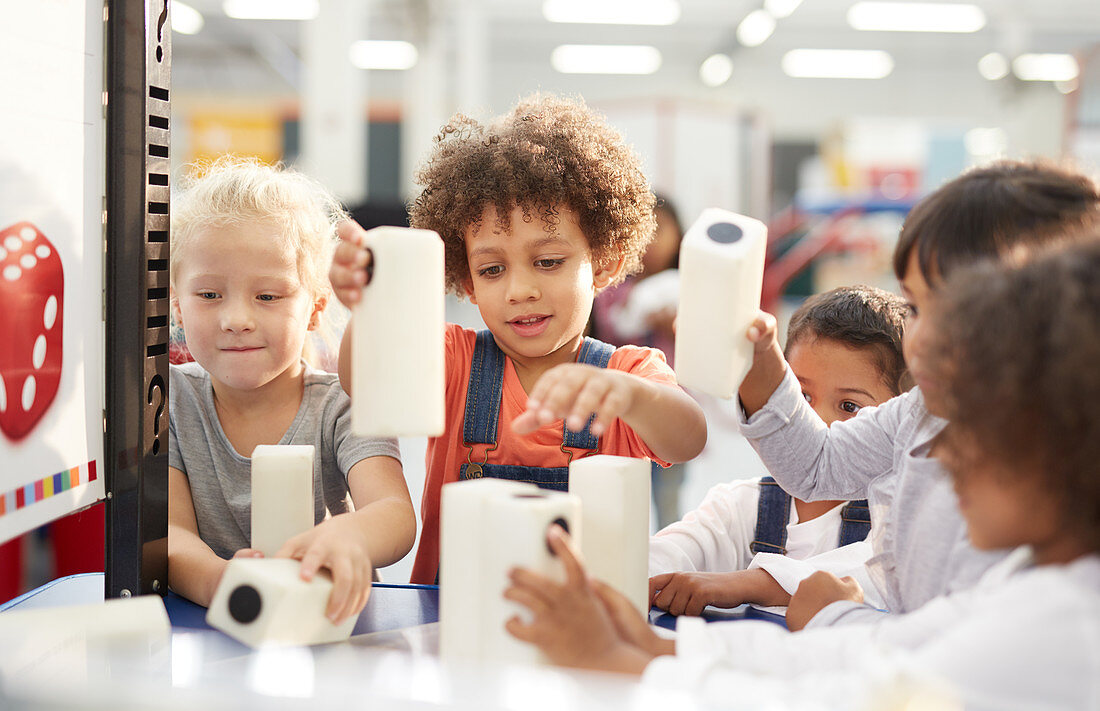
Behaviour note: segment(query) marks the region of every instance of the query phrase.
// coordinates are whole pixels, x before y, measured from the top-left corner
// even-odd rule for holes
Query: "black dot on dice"
[[[260,614],[262,607],[262,601],[259,592],[252,585],[240,585],[232,591],[229,598],[228,607],[230,616],[240,624],[248,624],[255,620]]]
[[[707,236],[712,240],[716,242],[726,244],[733,243],[741,239],[743,232],[741,228],[734,224],[726,222],[721,222],[710,225],[707,229]]]

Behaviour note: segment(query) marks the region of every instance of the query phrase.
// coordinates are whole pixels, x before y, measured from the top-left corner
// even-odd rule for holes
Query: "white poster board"
[[[103,229],[105,134],[102,100],[104,67],[102,3],[85,0],[39,0],[5,3],[0,32],[0,218],[0,543],[103,498],[104,333],[103,328]]]

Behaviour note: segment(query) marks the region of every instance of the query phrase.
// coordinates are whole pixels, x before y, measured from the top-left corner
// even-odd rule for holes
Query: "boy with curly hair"
[[[694,458],[706,443],[706,423],[701,409],[678,385],[660,350],[630,346],[615,348],[583,335],[596,293],[640,269],[641,258],[654,233],[654,198],[636,155],[617,132],[579,101],[535,96],[521,101],[512,112],[486,125],[462,115],[455,115],[436,138],[435,151],[415,176],[424,189],[410,206],[410,225],[438,232],[445,243],[446,287],[477,305],[488,330],[477,332],[449,324],[446,330],[446,430],[428,441],[422,511],[423,529],[411,580],[429,584],[438,578],[440,494],[444,483],[484,476],[534,482],[546,488],[566,489],[571,459],[598,453],[650,459],[664,466]],[[368,278],[369,252],[362,248],[363,229],[354,223],[343,223],[330,277],[336,294],[345,305],[357,304]],[[350,390],[350,335],[345,333],[340,359],[341,381]]]

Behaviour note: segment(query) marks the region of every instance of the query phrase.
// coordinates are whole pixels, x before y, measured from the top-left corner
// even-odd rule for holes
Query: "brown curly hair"
[[[1010,161],[1006,160],[970,170],[944,185],[918,203],[905,219],[893,257],[894,272],[899,280],[904,278],[911,254],[915,249],[921,274],[929,284],[946,278],[953,270],[982,258],[1004,256],[1021,247],[1037,247],[1053,240],[1065,231],[1086,225],[1100,214],[1100,186],[1086,175],[1050,161]]]
[[[511,210],[520,206],[527,221],[537,214],[551,232],[560,220],[557,209],[564,205],[577,215],[580,227],[589,242],[594,263],[600,267],[621,258],[625,262],[619,280],[641,269],[641,258],[655,233],[654,196],[642,171],[639,157],[616,131],[578,99],[534,95],[521,100],[511,113],[484,125],[460,113],[453,116],[436,137],[433,154],[414,176],[422,191],[409,206],[411,227],[435,230],[445,242],[446,286],[462,297],[470,278],[465,245],[466,230],[479,224],[486,207],[494,206],[501,231],[509,230]]]
[[[1100,550],[1100,228],[1082,234],[1080,244],[1047,251],[1022,265],[986,263],[958,271],[950,280],[934,313],[938,327],[932,361],[946,393],[946,415],[950,422],[941,439],[948,453],[944,459],[956,476],[963,476],[975,456],[1001,464],[1006,477],[1034,478],[1057,497],[1056,502],[1063,519],[1092,550]]]

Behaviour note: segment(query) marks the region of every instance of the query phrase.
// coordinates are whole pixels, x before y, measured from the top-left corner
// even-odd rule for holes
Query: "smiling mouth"
[[[533,326],[549,318],[549,316],[541,315],[543,316],[533,316],[514,319],[507,323],[520,326]]]
[[[247,352],[261,349],[258,347],[232,347],[230,348],[224,348],[220,350],[231,352]]]

